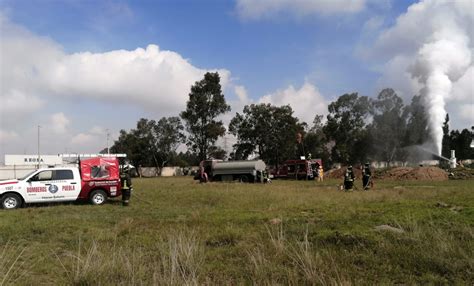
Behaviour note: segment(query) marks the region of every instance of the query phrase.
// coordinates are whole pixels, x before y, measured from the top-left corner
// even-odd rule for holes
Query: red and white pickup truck
[[[1,207],[5,209],[12,209],[21,207],[26,203],[41,203],[60,202],[82,200],[88,200],[95,205],[100,205],[105,203],[108,197],[116,197],[121,195],[121,186],[119,172],[119,163],[117,158],[112,158],[99,157],[95,158],[80,160],[79,167],[59,167],[39,169],[32,172],[20,179],[0,181],[0,197]]]

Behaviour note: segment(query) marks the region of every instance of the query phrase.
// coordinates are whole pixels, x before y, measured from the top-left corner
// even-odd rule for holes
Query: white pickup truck
[[[27,203],[39,203],[71,201],[75,201],[79,199],[88,200],[95,205],[100,205],[106,202],[108,197],[115,197],[121,195],[121,187],[118,166],[118,160],[115,158],[92,158],[80,162],[79,167],[60,167],[41,169],[32,172],[20,179],[0,181],[0,199],[1,207],[5,209],[12,209],[20,207]]]

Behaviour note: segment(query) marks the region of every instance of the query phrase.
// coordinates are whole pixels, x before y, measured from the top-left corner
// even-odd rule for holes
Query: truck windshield
[[[24,180],[25,179],[37,171],[38,170],[34,170],[32,171],[20,178],[17,179],[19,180]]]

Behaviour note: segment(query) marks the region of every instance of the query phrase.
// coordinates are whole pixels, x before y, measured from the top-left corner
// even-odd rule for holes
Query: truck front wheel
[[[6,193],[1,199],[1,205],[3,209],[14,209],[18,208],[22,206],[22,198],[18,195],[14,193]]]
[[[90,203],[94,205],[100,205],[104,204],[107,200],[107,194],[102,190],[94,190],[90,195]]]

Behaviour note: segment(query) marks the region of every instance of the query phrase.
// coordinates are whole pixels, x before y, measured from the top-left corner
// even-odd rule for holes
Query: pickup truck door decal
[[[81,188],[79,179],[74,179],[74,173],[70,170],[43,170],[34,175],[27,183],[26,191],[28,199],[26,200],[29,202],[52,201],[61,201],[74,200],[77,198]]]
[[[59,194],[68,200],[76,200],[80,192],[81,188],[80,178],[74,178],[73,171],[65,169],[66,170],[54,170],[53,175],[54,182],[52,183],[58,182],[60,185],[58,192]]]
[[[27,182],[26,188],[27,198],[24,198],[29,202],[53,201],[52,197],[48,191],[51,184],[50,183],[52,176],[52,170],[45,170],[39,172],[30,178]]]

